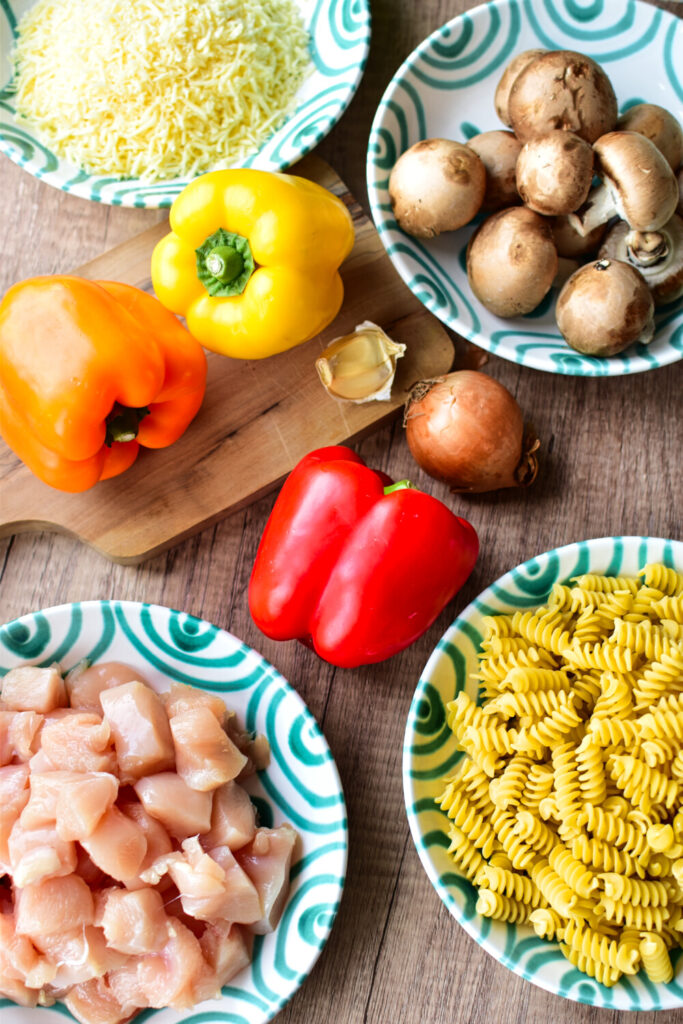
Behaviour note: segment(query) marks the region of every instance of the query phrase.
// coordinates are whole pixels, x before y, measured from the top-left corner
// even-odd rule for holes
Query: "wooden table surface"
[[[309,979],[276,1019],[283,1024],[455,1024],[459,1022],[603,1022],[620,1015],[567,1002],[525,982],[490,958],[452,919],[428,881],[409,834],[402,797],[401,752],[406,715],[418,677],[434,645],[458,612],[482,589],[509,568],[549,548],[584,538],[625,533],[682,538],[683,490],[681,470],[683,363],[627,378],[594,380],[545,374],[492,358],[485,370],[510,388],[542,438],[540,478],[528,492],[506,492],[474,498],[454,497],[415,467],[398,423],[375,434],[357,447],[367,462],[399,479],[407,476],[473,522],[481,539],[481,556],[469,582],[420,641],[386,663],[354,671],[335,670],[297,643],[277,644],[262,637],[250,620],[246,602],[247,584],[256,548],[274,499],[272,495],[139,567],[115,565],[63,535],[24,534],[0,541],[0,621],[67,601],[109,598],[155,602],[188,611],[223,626],[263,653],[297,688],[322,726],[339,768],[349,806],[350,854],[345,894],[332,935]],[[0,293],[15,281],[39,273],[64,272],[157,222],[164,213],[105,207],[55,191],[0,156]],[[461,0],[373,0],[373,43],[363,82],[347,113],[319,149],[367,208],[364,172],[366,142],[374,110],[393,72],[419,41],[448,18],[474,4]],[[674,1012],[659,1012],[656,1024],[674,1021]],[[653,1024],[655,1014],[638,1014],[638,1024]],[[660,6],[680,12],[680,4],[660,2]]]

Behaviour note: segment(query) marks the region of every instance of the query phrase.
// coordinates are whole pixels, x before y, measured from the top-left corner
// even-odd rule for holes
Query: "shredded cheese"
[[[190,176],[210,168],[230,166],[260,146],[294,108],[297,89],[309,69],[308,38],[294,0],[40,0],[21,21],[15,51],[17,116],[32,125],[48,148],[87,172],[153,180]]]

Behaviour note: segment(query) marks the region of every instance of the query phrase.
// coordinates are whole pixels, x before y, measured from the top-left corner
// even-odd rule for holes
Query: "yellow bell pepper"
[[[191,334],[207,348],[231,357],[249,359],[264,358],[310,340],[334,319],[343,301],[343,287],[338,268],[353,247],[354,232],[351,218],[342,201],[322,187],[301,177],[249,169],[231,169],[204,174],[191,182],[175,200],[170,213],[171,232],[156,245],[152,258],[152,279],[156,295],[167,308],[185,317]]]

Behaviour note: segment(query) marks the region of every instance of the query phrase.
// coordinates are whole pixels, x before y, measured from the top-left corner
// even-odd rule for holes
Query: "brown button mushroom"
[[[660,151],[675,172],[683,161],[683,132],[677,119],[666,109],[655,104],[643,103],[629,108],[617,121],[616,130],[621,131],[634,131],[649,138]]]
[[[590,143],[614,128],[617,118],[617,103],[613,88],[607,76],[597,63],[587,56],[571,51],[560,50],[547,52],[535,58],[517,75],[510,90],[508,110],[511,126],[522,143],[555,129],[572,131]]]
[[[607,228],[607,224],[600,224],[591,232],[584,236],[578,233],[571,223],[569,216],[565,215],[554,218],[552,227],[554,240],[556,245],[559,257],[584,259],[596,254]]]
[[[484,166],[475,152],[464,144],[440,138],[433,138],[416,143],[401,155],[390,174],[389,195],[393,210],[400,227],[409,234],[424,238],[434,237],[444,231],[456,230],[471,221],[482,205],[486,186],[486,174]]]
[[[558,260],[549,221],[525,207],[513,207],[494,214],[481,224],[470,241],[467,252],[467,274],[472,291],[485,307],[500,317],[513,317],[530,312],[538,306],[551,287],[557,270]]]
[[[683,295],[683,218],[675,214],[658,232],[632,232],[624,221],[618,222],[607,234],[599,252],[599,257],[619,260],[630,263],[641,273],[652,293],[656,306],[672,302]]]
[[[678,188],[674,174],[664,157],[653,143],[643,135],[630,131],[608,133],[597,140],[593,147],[596,158],[596,172],[603,182],[591,191],[585,204],[568,218],[579,233],[589,232],[600,223],[605,223],[616,214],[637,231],[655,231],[666,223],[674,213],[678,200]]]
[[[610,356],[618,354],[635,342],[646,344],[651,341],[654,333],[654,303],[649,290],[641,274],[629,264],[615,260],[604,259],[582,267],[571,276],[559,294],[556,307],[556,317],[558,328],[569,345],[581,353],[596,356]]]
[[[472,137],[466,144],[480,157],[486,171],[486,189],[482,209],[487,210],[495,210],[520,202],[516,186],[516,163],[522,146],[512,132],[501,130],[491,130]]]
[[[550,216],[564,215],[576,210],[587,198],[593,178],[593,152],[591,146],[579,136],[571,132],[557,129],[529,141],[522,147],[517,163],[516,171],[517,189],[525,204],[535,212]]]
[[[677,209],[677,213],[683,216],[683,169],[682,167],[678,174],[678,181],[679,197]]]
[[[510,126],[510,122],[508,109],[509,95],[513,84],[518,75],[537,57],[547,52],[543,49],[530,49],[517,54],[506,67],[496,89],[494,97],[494,103],[497,115],[505,125]]]

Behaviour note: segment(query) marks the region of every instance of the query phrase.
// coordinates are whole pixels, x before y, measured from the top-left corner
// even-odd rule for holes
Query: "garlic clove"
[[[377,324],[367,321],[356,327],[352,333],[336,339],[331,342],[316,361],[316,368],[323,385],[333,397],[358,404],[374,400],[381,401],[389,400],[396,370],[397,361],[406,351],[406,345],[393,341]]]

